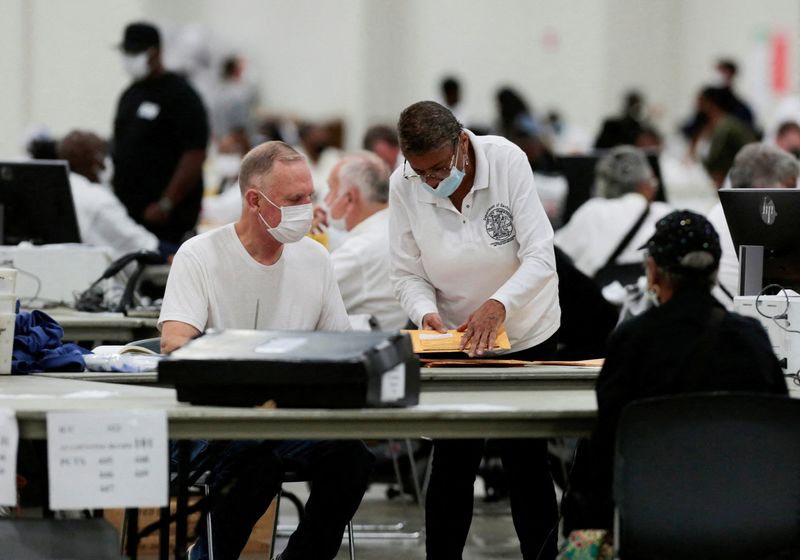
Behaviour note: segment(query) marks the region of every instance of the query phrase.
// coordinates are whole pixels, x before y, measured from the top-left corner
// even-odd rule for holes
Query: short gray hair
[[[456,142],[459,134],[463,128],[451,111],[442,105],[433,101],[422,101],[413,104],[402,111],[397,126],[401,149],[404,155],[421,155]]]
[[[358,188],[365,200],[373,202],[387,203],[389,194],[389,180],[391,171],[384,161],[374,153],[365,151],[359,151],[346,156],[338,174],[341,185],[340,188],[353,185]]]
[[[771,188],[784,186],[785,182],[789,180],[795,181],[800,173],[800,165],[793,155],[775,146],[763,143],[752,143],[744,146],[736,155],[729,176],[732,188]]]
[[[617,198],[625,194],[636,191],[641,182],[654,179],[654,174],[645,154],[642,150],[633,146],[623,145],[611,149],[597,164],[595,170],[597,194],[607,199]]]
[[[280,141],[270,141],[261,144],[250,150],[244,157],[241,164],[239,176],[239,183],[242,194],[244,194],[250,186],[253,181],[259,178],[263,178],[268,177],[276,161],[283,161],[287,162],[300,161],[304,161],[304,157],[288,144]]]

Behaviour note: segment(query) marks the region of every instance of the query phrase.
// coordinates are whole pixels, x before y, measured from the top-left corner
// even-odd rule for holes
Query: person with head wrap
[[[613,514],[611,494],[615,433],[622,409],[633,400],[678,394],[715,391],[756,392],[788,394],[785,380],[766,333],[757,320],[726,311],[711,294],[716,278],[721,252],[718,234],[705,217],[688,211],[675,211],[659,221],[654,234],[641,248],[646,250],[645,264],[649,292],[657,305],[644,313],[620,324],[609,338],[606,358],[597,382],[598,422],[590,444],[591,463],[589,497],[590,511],[586,526],[611,528]]]

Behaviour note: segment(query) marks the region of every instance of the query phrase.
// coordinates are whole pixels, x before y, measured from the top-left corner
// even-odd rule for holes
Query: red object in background
[[[771,38],[772,70],[772,88],[775,93],[784,93],[788,91],[789,87],[789,77],[788,73],[789,69],[789,43],[785,33],[781,32],[773,33]]]

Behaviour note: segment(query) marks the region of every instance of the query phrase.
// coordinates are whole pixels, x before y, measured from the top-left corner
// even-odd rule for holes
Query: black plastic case
[[[257,406],[271,400],[280,408],[335,408],[402,407],[418,404],[420,387],[420,371],[418,358],[413,352],[409,336],[398,332],[319,332],[226,330],[217,332],[209,332],[185,345],[160,362],[158,373],[159,382],[176,387],[178,400],[195,404],[231,406]]]

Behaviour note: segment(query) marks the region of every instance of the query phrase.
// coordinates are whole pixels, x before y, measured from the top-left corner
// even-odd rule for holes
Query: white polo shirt
[[[398,330],[404,328],[408,321],[408,317],[395,297],[389,277],[389,208],[374,213],[351,230],[342,245],[331,253],[331,260],[335,276],[348,314],[366,314],[374,316],[382,330]]]
[[[560,327],[560,309],[558,301],[558,286],[553,249],[553,232],[536,192],[531,168],[525,155],[519,148],[504,138],[493,136],[476,136],[467,130],[475,155],[475,177],[473,187],[464,199],[460,213],[448,198],[440,199],[404,178],[402,167],[392,174],[390,186],[390,228],[391,276],[396,296],[412,321],[419,326],[425,314],[439,313],[448,328],[456,328],[489,299],[499,300],[507,308],[505,325],[513,351],[524,350],[547,340]]]

